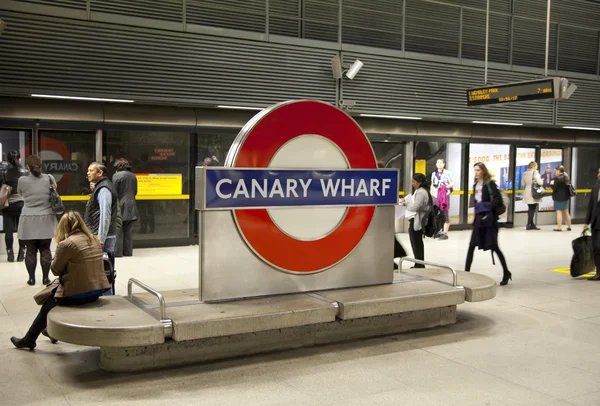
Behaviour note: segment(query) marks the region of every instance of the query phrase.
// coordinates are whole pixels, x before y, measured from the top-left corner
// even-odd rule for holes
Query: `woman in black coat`
[[[562,232],[562,227],[563,217],[567,224],[567,231],[571,231],[571,218],[568,209],[568,205],[570,198],[570,181],[569,176],[565,172],[564,166],[561,165],[555,168],[555,177],[551,182],[552,190],[553,188],[552,198],[554,202],[554,208],[556,212],[557,224],[558,228],[554,229],[554,231]]]
[[[15,150],[10,150],[7,155],[8,165],[0,170],[0,185],[7,185],[11,187],[12,191],[8,198],[9,206],[0,209],[3,219],[7,257],[8,262],[14,262],[15,258],[13,248],[14,238],[13,234],[18,230],[20,216],[24,205],[24,200],[22,196],[18,194],[17,189],[19,178],[28,175],[28,171],[21,167],[20,163],[21,159],[19,151]],[[19,247],[17,258],[19,262],[24,261],[25,245],[20,239],[18,243]]]
[[[131,171],[131,165],[128,160],[121,158],[115,162],[114,167],[116,172],[113,176],[112,181],[118,196],[122,220],[122,237],[117,235],[117,245],[115,251],[115,256],[132,256],[133,248],[132,226],[134,221],[138,220],[138,213],[135,198],[137,194],[137,178]]]
[[[506,285],[512,279],[512,275],[508,268],[505,258],[501,250],[499,249],[497,237],[498,233],[498,219],[496,208],[503,205],[502,197],[495,182],[491,180],[491,176],[484,163],[477,163],[474,165],[475,175],[475,184],[473,188],[475,204],[475,219],[473,224],[474,228],[472,233],[465,266],[465,271],[469,272],[471,267],[475,248],[478,247],[485,250],[490,249],[498,256],[503,268],[503,278],[499,285]]]

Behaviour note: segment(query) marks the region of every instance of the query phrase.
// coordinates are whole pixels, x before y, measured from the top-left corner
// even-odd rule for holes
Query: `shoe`
[[[553,231],[557,232],[561,232],[563,230],[561,229],[553,229]]]
[[[13,336],[10,340],[16,348],[22,349],[23,348],[28,348],[33,351],[36,346],[36,342],[28,339],[25,337],[21,339],[18,338]]]
[[[35,282],[35,278],[30,278],[27,282],[27,284],[31,286],[35,285],[36,281]]]
[[[506,271],[506,272],[503,277],[502,281],[500,283],[501,286],[504,286],[508,284],[509,280],[512,280],[512,275],[510,271]]]
[[[448,238],[449,238],[447,234],[443,234],[439,236],[438,239],[441,240],[448,240]]]
[[[598,271],[593,277],[587,278],[587,279],[592,281],[596,281],[600,280],[600,274]]]
[[[567,231],[571,231],[572,230],[569,226],[567,229]]]
[[[541,229],[535,226],[533,226],[532,229],[535,230],[541,230]]]
[[[44,284],[42,285],[47,285],[51,283],[51,282],[48,277],[44,277],[42,283]]]
[[[18,252],[17,258],[17,262],[23,262],[24,260],[25,254],[25,250],[24,248],[20,248]]]
[[[7,250],[7,258],[8,262],[13,262],[15,261],[14,254],[13,250],[11,249],[9,250]]]
[[[41,334],[46,337],[49,338],[52,344],[55,344],[59,341],[48,335],[47,329],[44,329]]]

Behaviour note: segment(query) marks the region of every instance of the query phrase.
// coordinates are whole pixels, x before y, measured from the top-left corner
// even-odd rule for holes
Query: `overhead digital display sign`
[[[558,99],[560,94],[560,85],[556,83],[556,78],[547,78],[538,80],[494,86],[489,86],[467,90],[467,102],[469,106],[475,106],[516,102]]]

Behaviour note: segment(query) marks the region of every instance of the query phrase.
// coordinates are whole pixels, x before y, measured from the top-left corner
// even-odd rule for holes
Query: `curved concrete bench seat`
[[[469,302],[478,302],[493,299],[496,295],[496,282],[488,276],[472,272],[456,271],[458,278],[458,284],[464,288],[465,294],[465,300]],[[426,268],[417,269],[412,269],[404,270],[400,275],[404,274],[439,281],[451,285],[452,283],[452,273],[446,269]]]
[[[382,285],[266,297],[216,303],[203,303],[189,290],[160,292],[166,299],[165,316],[172,325],[172,331],[166,332],[164,324],[159,321],[159,309],[154,296],[143,293],[135,296],[132,302],[123,297],[103,297],[94,303],[73,307],[55,307],[48,316],[48,332],[57,340],[76,344],[101,347],[101,365],[104,369],[116,371],[129,371],[192,363],[258,353],[397,333],[456,323],[456,306],[466,301],[479,301],[492,298],[495,294],[495,282],[487,276],[460,272],[458,278],[459,286],[452,286],[452,273],[442,269],[417,269],[396,274],[394,283]]]
[[[48,325],[47,329],[50,336],[60,341],[81,345],[103,347],[141,346],[165,343],[164,325],[159,321],[139,307],[133,304],[125,298],[120,296],[102,296],[95,302],[79,306],[66,307],[58,306],[51,310],[47,319]]]

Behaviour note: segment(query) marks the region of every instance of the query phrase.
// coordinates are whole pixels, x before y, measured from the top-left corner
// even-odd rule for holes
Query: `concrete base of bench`
[[[214,337],[184,341],[166,340],[164,344],[152,345],[141,347],[101,348],[100,362],[102,369],[117,372],[128,372],[183,365],[256,354],[332,343],[393,334],[456,323],[456,305],[438,308],[371,317],[322,323],[227,336]]]
[[[216,303],[205,303],[198,301],[195,291],[186,290],[162,292],[167,303],[166,316],[173,326],[167,330],[159,320],[159,311],[155,297],[145,293],[136,294],[133,303],[123,297],[102,297],[96,303],[75,307],[57,307],[48,314],[48,333],[59,341],[101,347],[101,368],[114,371],[131,371],[178,365],[336,342],[410,331],[454,323],[456,319],[456,306],[466,301],[480,301],[495,297],[495,282],[487,276],[471,273],[459,272],[459,287],[448,283],[451,273],[430,268],[396,273],[392,284],[267,297]]]

